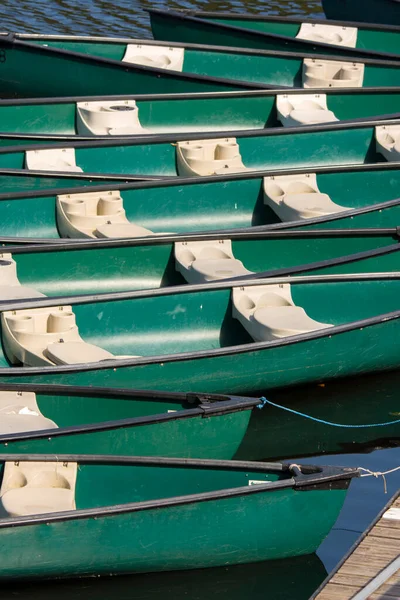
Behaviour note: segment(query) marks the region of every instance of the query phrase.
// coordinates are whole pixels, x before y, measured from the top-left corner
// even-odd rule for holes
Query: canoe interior
[[[174,242],[152,245],[122,243],[102,244],[93,243],[87,248],[68,249],[68,246],[58,249],[55,245],[41,247],[9,247],[3,249],[12,255],[17,264],[17,270],[20,283],[49,296],[76,294],[114,292],[154,288],[184,284],[185,280],[176,267]],[[301,273],[314,272],[313,262],[339,258],[380,248],[391,251],[344,264],[320,265],[317,273],[385,272],[398,270],[400,266],[400,248],[396,234],[368,235],[348,234],[345,229],[346,237],[339,232],[325,237],[317,237],[312,232],[296,239],[288,236],[240,239],[232,241],[233,254],[249,270],[255,273],[271,271],[270,276],[278,269],[292,269],[297,266],[308,265]]]
[[[97,345],[115,355],[152,356],[209,350],[252,343],[253,339],[232,314],[231,290],[227,288],[182,293],[172,293],[161,295],[109,301],[96,301],[86,304],[79,303],[79,299],[73,302],[73,309],[81,337],[87,342]],[[322,323],[338,325],[387,313],[398,309],[397,297],[400,290],[400,280],[379,280],[320,282],[300,283],[294,279],[290,289],[295,305],[301,306],[311,318]],[[10,366],[2,349],[0,367]],[[361,302],[361,298],[368,298],[368,302]]]
[[[265,93],[252,94],[240,93],[215,95],[211,97],[188,96],[163,99],[162,95],[148,99],[134,98],[139,112],[139,120],[146,133],[165,133],[170,132],[254,129],[281,126],[277,118],[275,93]],[[77,110],[76,103],[82,100],[66,100],[54,99],[54,102],[42,102],[14,104],[0,103],[0,133],[72,135],[77,135]],[[373,90],[349,90],[329,91],[327,104],[339,120],[359,119],[398,112],[400,104],[400,90],[387,90],[378,88]],[[14,139],[3,136],[0,140],[1,145],[12,145],[24,142],[18,138]],[[326,90],[312,90],[311,93],[325,93]],[[108,100],[107,96],[96,100]]]
[[[175,181],[167,184],[148,183],[122,188],[117,184],[112,189],[120,190],[128,220],[157,233],[166,232],[182,232],[244,228],[261,225],[276,225],[280,223],[278,216],[263,202],[263,179],[259,177],[235,178],[205,182],[201,179],[194,182]],[[337,204],[354,209],[394,200],[399,197],[400,169],[365,169],[361,168],[318,173],[317,180],[320,191],[327,194]],[[56,223],[56,194],[49,192],[44,194],[9,196],[0,197],[1,235],[37,238],[60,238]],[[400,218],[399,207],[395,206],[375,214],[366,213],[357,216],[357,220],[343,214],[340,220],[325,221],[314,226],[321,227],[394,227]],[[307,220],[296,223],[302,228],[307,227]],[[161,247],[156,251],[161,253],[166,251]],[[80,192],[87,191],[81,187]],[[1,160],[5,155],[0,155]]]

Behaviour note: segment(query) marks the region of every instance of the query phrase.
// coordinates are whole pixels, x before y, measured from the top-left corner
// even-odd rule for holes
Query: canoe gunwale
[[[70,50],[43,47],[25,40],[29,38],[40,40],[94,42],[108,44],[119,43],[126,44],[139,43],[143,45],[155,45],[170,47],[172,43],[150,39],[115,38],[88,36],[68,36],[56,35],[52,36],[40,35],[30,35],[26,38],[20,38],[21,34],[10,33],[6,36],[0,36],[0,48],[3,44],[8,47],[18,46],[37,50],[43,53],[51,53],[62,54],[83,62],[99,62],[112,65],[123,70],[131,71],[148,71],[164,75],[169,78],[176,77],[183,79],[193,79],[211,81],[243,88],[247,90],[252,88],[261,89],[291,89],[292,86],[280,86],[229,79],[164,69],[155,67],[150,67],[84,54]],[[207,44],[194,44],[173,42],[174,47],[221,53],[271,56],[282,58],[293,58],[302,59],[307,58],[319,60],[332,60],[332,54],[317,54],[302,52],[279,51],[269,50],[257,50],[248,48],[221,46],[215,46]],[[362,61],[365,65],[400,67],[400,57],[398,61],[365,57]],[[355,62],[354,57],[344,56],[339,58],[343,62]]]
[[[271,341],[255,342],[205,350],[184,352],[119,359],[109,359],[98,362],[35,367],[0,367],[0,376],[23,376],[97,371],[138,366],[161,364],[205,359],[257,352],[323,338],[329,338],[358,329],[363,329],[394,320],[400,319],[400,308],[398,310],[330,327]],[[161,288],[137,291],[73,296],[54,297],[50,298],[0,302],[0,312],[35,308],[94,303],[180,294],[202,291],[224,290],[242,286],[243,282],[223,282],[205,284],[176,286],[172,288]],[[389,273],[376,273],[321,276],[306,276],[278,278],[271,280],[271,284],[287,283],[294,285],[305,283],[318,283],[387,280],[400,280],[400,272]],[[246,282],[246,287],[265,285],[265,279],[254,279]]]
[[[22,153],[26,151],[76,147],[77,149],[119,147],[130,145],[176,144],[181,141],[187,141],[204,140],[205,135],[209,139],[220,139],[222,131],[213,131],[211,132],[196,132],[157,134],[145,135],[137,137],[110,139],[97,141],[81,142],[77,147],[77,142],[66,142],[62,145],[54,144],[34,144],[15,146],[7,146],[0,148],[0,154],[9,154]],[[383,125],[387,125],[387,119],[378,119],[372,118],[349,120],[337,122],[286,128],[282,127],[259,129],[223,131],[223,137],[250,138],[259,138],[285,135],[315,133],[369,128]],[[391,125],[400,125],[400,119],[391,119]],[[192,182],[197,178],[185,177]],[[218,179],[222,176],[213,176]],[[204,180],[205,176],[198,178]],[[122,173],[119,178],[124,178]]]
[[[322,18],[311,18],[305,15],[300,17],[287,16],[283,17],[272,15],[257,15],[234,13],[230,13],[206,11],[198,11],[191,9],[174,9],[174,12],[183,13],[208,18],[221,18],[229,20],[258,21],[286,22],[298,24],[307,23],[312,23],[326,25],[348,26],[357,27],[361,29],[391,31],[400,33],[400,26],[391,25],[385,24],[338,20]],[[157,9],[146,9],[146,12],[157,12]],[[158,11],[161,12],[169,12],[167,11]]]
[[[90,101],[136,100],[141,101],[158,101],[207,99],[267,97],[273,96],[282,93],[282,88],[273,88],[275,89],[246,90],[214,92],[190,92],[159,94],[130,94],[108,95],[47,97],[33,98],[0,99],[0,107],[14,105],[18,106],[23,105],[66,104],[68,103]],[[339,95],[364,95],[400,93],[400,86],[388,86],[384,87],[374,86],[369,87],[357,88],[312,88],[312,94],[327,94],[328,96]],[[288,88],[284,90],[284,95],[303,95],[306,89],[302,88]]]
[[[95,433],[152,425],[160,424],[172,421],[184,420],[194,418],[209,418],[227,415],[248,410],[252,410],[258,406],[261,401],[257,398],[239,398],[232,400],[221,400],[216,403],[204,401],[205,402],[198,401],[197,407],[191,408],[186,408],[176,412],[170,413],[165,412],[152,415],[147,415],[139,417],[111,420],[72,426],[30,431],[31,430],[10,434],[0,434],[0,445],[15,442],[43,439],[51,439],[75,435]]]
[[[57,461],[62,462],[76,462],[80,464],[138,464],[152,466],[157,466],[161,465],[211,469],[220,468],[232,470],[239,469],[241,470],[291,472],[293,476],[284,480],[249,486],[244,486],[215,491],[168,498],[85,509],[11,518],[0,519],[0,529],[5,528],[77,520],[138,512],[147,510],[168,508],[215,500],[245,496],[290,488],[301,491],[320,489],[329,489],[332,484],[337,485],[342,489],[347,489],[352,478],[360,476],[360,472],[357,468],[302,465],[290,465],[286,463],[261,463],[238,461],[183,459],[174,459],[159,457],[141,457],[81,455],[57,455]],[[11,454],[0,456],[0,462],[10,462],[29,461],[54,462],[54,455],[29,455]],[[302,473],[299,467],[310,473]]]
[[[225,31],[232,32],[232,36],[236,33],[241,33],[249,37],[257,39],[276,40],[284,44],[292,44],[298,47],[300,52],[302,48],[314,47],[314,49],[322,51],[330,47],[338,52],[341,59],[342,53],[347,52],[349,56],[362,60],[366,57],[377,58],[387,60],[389,59],[398,61],[400,58],[399,54],[370,50],[362,48],[345,47],[337,44],[329,44],[312,40],[305,40],[280,34],[259,31],[245,28],[238,25],[230,25],[223,23],[216,23],[192,14],[182,14],[173,10],[145,9],[151,16],[152,14],[164,16],[185,22],[195,23],[206,26],[218,32],[219,29]]]

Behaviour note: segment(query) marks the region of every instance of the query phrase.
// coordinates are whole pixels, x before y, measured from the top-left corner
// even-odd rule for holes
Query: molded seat
[[[379,126],[375,128],[376,147],[377,151],[381,153],[389,162],[394,161],[400,161],[400,125],[387,125],[383,126]]]
[[[310,23],[302,23],[296,38],[298,39],[314,41],[355,48],[357,41],[358,29],[354,27],[329,25]]]
[[[193,274],[193,279],[207,282],[220,279],[231,278],[251,274],[251,272],[246,269],[241,261],[236,259],[226,259],[206,260],[196,259],[191,266]]]
[[[282,201],[283,205],[290,211],[292,212],[292,220],[310,218],[332,214],[337,212],[341,212],[346,209],[334,203],[326,193],[305,193],[303,194],[287,194]]]
[[[210,139],[190,141],[184,141],[176,143],[177,163],[177,170],[180,176],[204,176],[216,174],[221,174],[242,172],[247,170],[242,161],[240,150],[235,138],[224,138],[220,139]]]
[[[279,120],[286,127],[306,125],[321,123],[339,121],[332,111],[328,110],[327,103],[327,99],[325,94],[284,94],[282,95],[277,95],[276,106]]]
[[[41,413],[36,400],[36,394],[31,392],[0,391],[0,433],[2,434],[51,429],[57,428],[56,423],[46,417]]]
[[[252,273],[246,269],[241,261],[236,259],[233,254],[231,240],[212,240],[214,241],[192,242],[175,242],[174,248],[176,264],[176,270],[180,272],[187,282],[192,283],[198,283],[242,276]]]
[[[1,499],[3,509],[9,516],[14,517],[75,510],[75,497],[74,492],[68,489],[54,488],[33,488],[29,487],[29,492],[23,488],[12,489],[4,493]]]
[[[45,356],[57,365],[64,365],[96,362],[108,359],[113,359],[115,356],[102,348],[83,341],[72,341],[63,343],[58,342],[50,344],[44,351]]]
[[[336,61],[315,59],[303,59],[303,88],[324,88],[335,87],[339,88],[356,87],[362,87],[364,76],[365,65],[361,63]]]
[[[5,300],[29,298],[43,297],[44,295],[32,288],[20,284],[17,274],[17,266],[15,261],[10,253],[0,253],[0,300]]]
[[[148,131],[141,126],[139,119],[139,110],[136,104],[135,100],[117,100],[113,101],[105,101],[79,102],[76,104],[77,128],[78,135],[90,135],[94,136],[103,135],[126,135],[143,134]]]
[[[57,171],[78,172],[84,172],[80,167],[76,165],[75,152],[75,148],[57,149],[34,150],[25,152],[25,168],[31,170]]]
[[[153,235],[152,231],[143,227],[128,222],[126,223],[107,223],[96,228],[95,235],[99,238],[120,238],[143,237]]]
[[[258,327],[260,340],[267,340],[285,337],[325,328],[328,326],[318,322],[308,316],[302,307],[294,306],[277,306],[265,307],[265,306],[255,310],[253,318]]]
[[[28,287],[19,285],[20,286],[6,286],[0,285],[0,301],[18,299],[33,298],[44,297],[45,295],[39,292],[33,288]]]
[[[178,71],[182,71],[184,60],[184,48],[164,46],[160,46],[149,44],[128,44],[122,61],[125,62],[152,67]]]

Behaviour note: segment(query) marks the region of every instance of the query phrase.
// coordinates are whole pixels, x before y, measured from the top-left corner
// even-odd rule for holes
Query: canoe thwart
[[[233,253],[231,239],[194,242],[175,242],[174,247],[176,266],[176,270],[181,273],[187,282],[194,284],[217,280],[223,278],[232,278],[251,274],[252,272],[246,269],[240,260],[235,259]]]
[[[184,48],[175,47],[157,46],[158,45],[127,44],[125,53],[122,59],[123,62],[177,71],[183,71],[184,55]]]
[[[79,172],[83,172],[83,169],[76,165],[75,148],[53,148],[55,149],[35,150],[27,150],[25,153],[25,168],[31,170],[38,171],[58,171]]]
[[[77,472],[77,462],[10,462],[6,461],[4,467],[2,484],[0,490],[0,518],[15,517],[46,513],[75,510],[75,491]]]
[[[361,63],[355,63],[305,58],[303,62],[303,88],[327,88],[334,87],[338,88],[357,87],[362,87],[363,83],[365,66]]]
[[[376,150],[382,154],[389,162],[396,162],[400,161],[400,125],[391,125],[387,126],[378,126],[375,128],[376,146]]]
[[[317,23],[302,23],[298,33],[295,37],[299,39],[319,42],[355,48],[357,44],[358,28],[354,27],[332,25],[328,25]]]
[[[316,321],[308,316],[302,307],[296,306],[292,298],[290,284],[277,284],[273,285],[233,288],[232,296],[233,317],[239,320],[242,325],[255,341],[270,341],[317,330],[332,327],[332,325]]]
[[[239,146],[235,138],[223,138],[219,139],[210,139],[178,142],[176,146],[177,160],[177,168],[180,176],[189,176],[222,174],[242,172],[247,170],[242,161]]]
[[[87,136],[110,135],[128,135],[143,134],[150,133],[141,124],[139,118],[139,110],[135,100],[117,100],[109,101],[102,100],[98,101],[85,101],[76,103],[76,126],[78,135]]]
[[[264,203],[271,208],[281,221],[286,222],[320,217],[349,210],[349,208],[339,205],[332,201],[328,194],[320,192],[318,187],[317,178],[315,173],[308,173],[306,174],[300,174],[280,176],[269,176],[264,178]]]
[[[287,127],[339,121],[339,120],[332,111],[328,109],[327,102],[327,98],[326,94],[298,94],[300,95],[277,94],[276,101],[277,116],[283,126]]]

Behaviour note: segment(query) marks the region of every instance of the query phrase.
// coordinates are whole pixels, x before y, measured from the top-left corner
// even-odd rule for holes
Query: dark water
[[[269,600],[306,600],[392,495],[400,486],[400,471],[388,476],[386,496],[381,478],[367,477],[353,481],[343,510],[333,530],[318,551],[318,555],[294,560],[213,570],[122,578],[36,586],[4,588],[0,597],[37,600],[64,599],[105,600],[112,597],[116,600],[176,598],[188,600],[241,600],[247,598]],[[315,0],[248,2],[239,0],[212,2],[204,0],[178,2],[121,0],[110,2],[99,0],[69,0],[51,1],[3,0],[1,29],[22,32],[150,37],[149,21],[145,12],[145,8],[193,8],[234,12],[268,12],[275,15],[321,15],[320,3]],[[400,426],[363,430],[336,428],[316,424],[266,407],[261,431],[254,432],[251,441],[258,440],[257,453],[252,445],[243,446],[244,458],[299,458],[307,456],[304,462],[364,467],[374,471],[384,471],[400,466]],[[274,399],[319,417],[341,423],[375,423],[394,420],[400,416],[400,373],[373,378],[367,378],[277,395]]]

